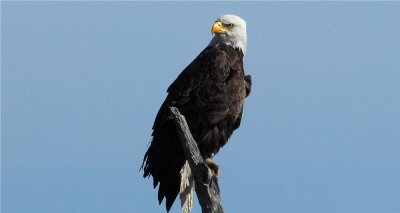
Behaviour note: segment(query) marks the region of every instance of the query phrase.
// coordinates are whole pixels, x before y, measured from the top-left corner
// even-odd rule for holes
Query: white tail
[[[182,213],[190,213],[193,206],[193,190],[192,192],[194,182],[193,177],[190,166],[189,167],[188,161],[186,161],[180,172],[181,174],[180,189],[180,193],[181,205]]]

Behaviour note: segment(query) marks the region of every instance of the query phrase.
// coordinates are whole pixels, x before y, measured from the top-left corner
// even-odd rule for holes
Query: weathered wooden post
[[[185,153],[186,158],[191,169],[194,179],[195,184],[195,189],[200,205],[202,209],[202,213],[223,213],[223,209],[221,203],[220,192],[218,184],[218,179],[213,173],[209,167],[204,163],[196,142],[195,142],[188,126],[185,118],[179,111],[176,107],[170,107],[171,114],[175,122],[182,146]]]

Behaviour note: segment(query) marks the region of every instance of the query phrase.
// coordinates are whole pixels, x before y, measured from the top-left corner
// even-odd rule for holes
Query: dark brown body
[[[244,100],[251,91],[251,77],[244,74],[243,65],[243,52],[225,44],[206,48],[199,55],[189,66],[185,68],[175,81],[168,87],[168,95],[157,115],[153,126],[152,141],[143,161],[144,177],[153,176],[153,183],[155,188],[160,183],[158,197],[160,204],[166,196],[166,209],[170,209],[179,191],[180,181],[180,171],[185,161],[185,158],[173,120],[170,119],[168,106],[176,106],[186,118],[193,136],[197,143],[203,158],[209,158],[218,152],[221,147],[225,145],[235,129],[239,127],[242,115]]]

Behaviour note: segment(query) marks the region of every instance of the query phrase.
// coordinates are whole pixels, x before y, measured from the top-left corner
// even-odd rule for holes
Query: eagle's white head
[[[216,20],[212,27],[211,32],[214,36],[210,42],[209,46],[220,44],[224,44],[229,45],[242,50],[243,54],[246,54],[247,44],[246,23],[241,17],[234,15],[228,14],[222,16]]]

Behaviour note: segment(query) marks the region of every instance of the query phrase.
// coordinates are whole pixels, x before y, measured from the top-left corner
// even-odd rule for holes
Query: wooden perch
[[[202,209],[202,213],[223,213],[223,209],[221,203],[220,192],[218,184],[218,179],[213,173],[209,167],[204,163],[196,142],[193,138],[184,116],[180,114],[179,110],[175,107],[170,107],[171,114],[175,122],[182,146],[186,157],[193,174],[194,178],[195,185],[195,189],[200,205]]]

